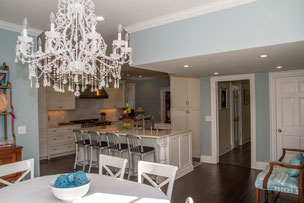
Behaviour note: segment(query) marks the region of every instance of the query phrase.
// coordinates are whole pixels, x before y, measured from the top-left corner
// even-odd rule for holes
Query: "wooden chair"
[[[260,195],[260,190],[265,190],[265,201],[268,201],[268,196],[279,196],[284,199],[296,201],[300,203],[303,203],[303,189],[302,184],[303,186],[304,162],[304,158],[302,161],[302,165],[291,165],[287,163],[282,162],[285,156],[287,151],[304,153],[304,150],[298,149],[291,149],[283,148],[283,152],[278,162],[270,162],[269,166],[257,176],[255,184],[256,190],[256,203],[259,203]],[[300,169],[300,174],[296,177],[291,177],[287,174],[288,169]],[[294,194],[298,196],[296,199],[292,197],[284,195],[280,195],[281,192],[286,193]],[[277,175],[284,176],[285,178],[284,182],[278,178],[274,179]],[[276,181],[282,181],[276,185]],[[279,192],[278,195],[273,192]],[[295,184],[297,179],[298,184]],[[271,190],[271,193],[267,192]]]
[[[161,191],[163,191],[161,189],[164,185],[168,184],[166,195],[171,201],[173,186],[175,179],[176,173],[178,169],[176,166],[174,166],[163,164],[154,163],[152,162],[138,161],[138,183],[143,183],[144,178],[145,179],[153,186]],[[158,184],[149,177],[149,175],[154,175],[167,178],[164,181],[159,184]]]
[[[9,182],[5,180],[0,178],[0,182],[6,185],[12,185],[15,183],[19,183],[26,175],[30,174],[30,179],[33,179],[34,177],[34,160],[33,158],[31,159],[25,160],[8,164],[2,165],[0,167],[0,177],[20,172],[24,172],[23,173],[15,182]]]
[[[108,174],[113,177],[123,179],[124,177],[126,165],[128,161],[127,159],[116,157],[100,154],[99,157],[99,174],[102,174],[104,168]],[[112,167],[120,169],[119,170],[119,171],[114,174],[112,170],[108,167]]]

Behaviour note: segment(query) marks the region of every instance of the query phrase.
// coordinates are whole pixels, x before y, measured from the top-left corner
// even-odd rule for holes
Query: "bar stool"
[[[155,163],[156,161],[156,155],[155,148],[153,147],[147,146],[143,146],[142,143],[142,138],[139,136],[127,135],[127,139],[129,154],[130,164],[129,164],[130,166],[132,161],[132,167],[135,174],[134,161],[132,158],[132,155],[139,156],[140,160],[142,160],[143,161],[145,156],[147,156],[151,154],[153,154],[153,158]],[[130,177],[130,172],[128,175],[128,180]]]
[[[89,145],[90,147],[90,142],[87,136],[85,136],[86,133],[80,130],[74,130],[73,133],[74,134],[75,148],[76,153],[74,167],[74,171],[76,170],[76,166],[78,165],[83,166],[83,171],[85,170],[86,160],[86,153],[88,149]],[[80,149],[83,149],[84,153],[84,156],[83,161],[79,161],[78,158]]]
[[[109,154],[110,156],[113,153],[118,153],[120,158],[122,158],[123,153],[125,153],[127,152],[129,156],[129,160],[131,160],[130,158],[130,154],[128,152],[128,145],[124,143],[121,143],[120,137],[121,138],[119,134],[113,133],[107,133],[106,136],[108,144]],[[129,174],[130,172],[131,165],[129,161],[129,164]]]
[[[106,149],[108,149],[108,145],[106,141],[102,141],[103,134],[101,134],[97,132],[93,131],[89,131],[88,134],[89,132],[90,150],[90,161],[89,168],[88,172],[90,173],[93,162],[93,152],[95,149],[97,153],[95,165],[96,166],[98,167],[99,157],[100,154]]]

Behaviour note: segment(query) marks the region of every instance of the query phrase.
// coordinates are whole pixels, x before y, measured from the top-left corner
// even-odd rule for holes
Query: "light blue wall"
[[[160,88],[166,87],[170,86],[169,82],[169,78],[160,78],[158,79],[153,79],[133,80],[129,80],[126,82],[133,83],[136,85],[135,90],[135,103],[136,107],[141,106],[143,107],[145,111],[145,115],[149,115],[150,114],[154,116],[155,118],[155,122],[159,122],[161,121],[160,108]]]
[[[199,16],[167,24],[137,32],[131,34],[131,45],[133,49],[133,59],[134,65],[140,65],[155,62],[201,55],[244,49],[299,41],[304,41],[304,11],[303,13],[304,4],[304,0],[260,0],[255,2]]]
[[[211,103],[210,84],[210,79],[209,77],[207,78],[201,78],[200,80],[201,100],[201,120],[202,126],[201,124],[202,148],[202,154],[207,156],[211,156],[212,155],[212,151],[211,132],[211,122],[209,121],[205,121],[205,117],[211,115]]]
[[[256,139],[257,151],[256,149],[257,154],[256,159],[257,157],[257,161],[265,162],[269,162],[270,160],[270,120],[269,97],[269,74],[267,73],[256,73],[255,76],[256,98]]]
[[[270,159],[270,120],[269,97],[269,73],[256,73],[255,76],[256,100],[256,157],[257,161],[264,162],[268,162]],[[212,152],[211,141],[211,122],[205,121],[205,116],[211,116],[211,106],[210,83],[210,78],[201,78],[200,82],[201,88],[201,104],[202,126],[201,130],[202,134],[202,155],[211,156]]]
[[[35,158],[35,176],[39,176],[40,172],[39,165],[39,151],[38,118],[38,100],[37,89],[33,88],[32,90],[30,87],[28,77],[28,70],[27,66],[20,63],[15,63],[15,49],[18,33],[16,32],[0,29],[0,63],[6,62],[10,69],[10,81],[13,86],[13,105],[16,113],[15,132],[17,139],[17,145],[23,146],[23,159]],[[17,135],[17,126],[27,126],[27,133],[24,135]],[[3,116],[0,120],[0,137],[4,137],[3,126]]]

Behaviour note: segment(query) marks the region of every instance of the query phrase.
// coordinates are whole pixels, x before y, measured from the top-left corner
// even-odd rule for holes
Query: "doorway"
[[[240,74],[242,75],[219,76],[210,78],[211,110],[211,142],[212,148],[211,152],[210,163],[219,163],[219,125],[218,110],[219,112],[218,105],[218,83],[226,81],[234,81],[249,80],[250,96],[249,101],[250,99],[250,158],[250,163],[251,161],[250,168],[257,168],[256,155],[256,103],[255,80],[255,74]]]
[[[251,155],[250,130],[251,132],[250,123],[250,84],[249,80],[240,80],[238,81],[226,81],[218,82],[218,120],[219,142],[219,163],[224,164],[233,165],[251,168]]]

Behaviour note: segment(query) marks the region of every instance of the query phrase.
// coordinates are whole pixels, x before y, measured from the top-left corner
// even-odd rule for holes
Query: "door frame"
[[[220,76],[210,78],[211,101],[211,120],[212,118],[211,130],[212,155],[211,155],[213,163],[219,163],[219,132],[218,105],[218,82],[226,81],[249,80],[250,84],[250,97],[251,131],[251,168],[256,168],[256,102],[255,79],[255,74],[242,74],[238,75]]]
[[[168,91],[170,92],[170,87],[164,87],[160,88],[160,98],[161,108],[160,106],[161,110],[160,108],[161,122],[164,123],[165,123],[165,113],[164,109],[165,105],[165,92],[169,92]]]
[[[277,78],[286,77],[291,77],[295,76],[304,75],[304,69],[299,69],[301,70],[282,71],[276,72],[270,72],[269,77],[269,85],[270,95],[269,93],[270,99],[270,132],[271,130],[270,139],[270,149],[271,155],[270,157],[271,161],[277,161],[277,154],[276,135],[277,130],[276,121],[276,95],[276,80]]]

